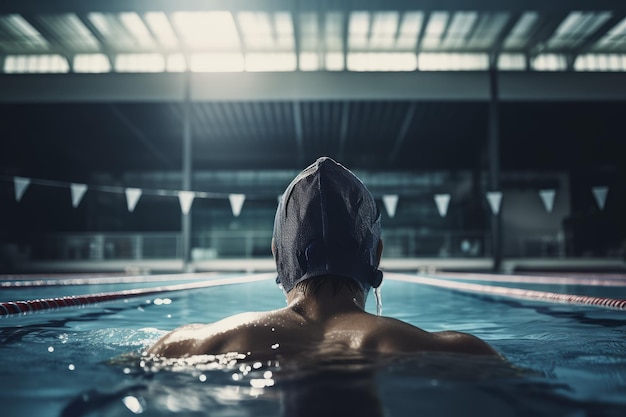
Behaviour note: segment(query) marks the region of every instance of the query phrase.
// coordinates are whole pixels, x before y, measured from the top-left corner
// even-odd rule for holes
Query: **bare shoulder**
[[[479,338],[469,334],[459,332],[449,331],[431,333],[405,322],[391,318],[385,318],[384,323],[380,332],[381,337],[380,342],[380,351],[403,352],[432,351],[480,355],[499,357],[499,353],[487,343]]]
[[[433,333],[433,337],[435,337],[447,351],[458,353],[463,353],[479,355],[494,356],[500,357],[499,353],[487,343],[481,339],[473,335],[465,333],[452,331],[445,331],[443,332]]]
[[[146,353],[153,355],[167,357],[178,357],[208,353],[206,352],[219,353],[222,351],[222,346],[226,340],[231,339],[232,334],[236,332],[250,323],[262,319],[263,313],[241,313],[210,324],[188,324],[175,329],[165,335],[154,344]]]

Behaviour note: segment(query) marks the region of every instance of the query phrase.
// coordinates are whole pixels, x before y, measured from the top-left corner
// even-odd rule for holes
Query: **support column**
[[[192,175],[192,143],[191,120],[191,105],[190,94],[191,72],[188,70],[185,74],[185,86],[183,107],[182,130],[183,139],[182,160],[182,190],[187,191],[191,191]],[[187,214],[183,213],[181,222],[182,226],[182,252],[183,268],[185,272],[191,272],[192,268],[191,261],[191,209]]]
[[[500,191],[500,152],[499,109],[497,63],[495,56],[491,61],[489,73],[490,89],[490,96],[488,118],[488,149],[487,153],[488,157],[488,191]],[[502,261],[502,253],[501,212],[496,215],[491,215],[491,222],[493,269],[496,272],[500,270]]]

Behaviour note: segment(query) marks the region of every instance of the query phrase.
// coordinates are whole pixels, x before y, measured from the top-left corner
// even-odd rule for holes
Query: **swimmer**
[[[286,189],[276,213],[271,247],[277,269],[277,282],[286,295],[287,307],[272,311],[242,313],[214,323],[186,325],[167,334],[148,350],[146,354],[169,358],[232,352],[247,353],[251,359],[268,358],[327,355],[331,356],[346,353],[402,354],[421,352],[442,352],[499,357],[498,353],[487,343],[472,335],[451,331],[431,333],[397,319],[370,314],[364,310],[368,293],[382,284],[383,274],[378,268],[383,249],[379,211],[373,197],[364,185],[352,172],[330,158],[323,157],[301,172]]]

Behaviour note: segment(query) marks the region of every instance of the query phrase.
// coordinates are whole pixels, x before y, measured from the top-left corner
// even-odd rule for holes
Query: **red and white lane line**
[[[219,274],[212,272],[207,273],[166,274],[162,275],[118,276],[99,277],[69,278],[35,279],[24,279],[9,281],[0,281],[0,288],[23,288],[38,287],[57,286],[80,285],[126,284],[174,281],[189,280],[196,280],[209,278]]]
[[[266,273],[264,274],[259,274],[217,279],[195,283],[176,284],[167,286],[127,290],[112,292],[105,292],[90,294],[43,299],[28,300],[22,301],[0,302],[0,316],[7,316],[17,314],[24,314],[32,312],[42,311],[74,306],[82,306],[107,301],[111,301],[142,296],[154,295],[169,292],[188,290],[227,285],[248,283],[271,279],[275,279],[276,273]]]
[[[385,273],[386,278],[392,280],[416,283],[467,292],[492,295],[513,298],[548,302],[575,305],[591,305],[616,310],[626,310],[626,299],[618,299],[559,293],[494,286],[462,282],[419,276],[391,273]]]
[[[469,273],[437,272],[435,277],[444,279],[449,278],[460,280],[497,282],[516,283],[562,285],[596,286],[619,287],[626,287],[626,279],[622,278],[610,278],[586,277],[582,276],[578,277],[541,276],[521,275],[487,274]]]

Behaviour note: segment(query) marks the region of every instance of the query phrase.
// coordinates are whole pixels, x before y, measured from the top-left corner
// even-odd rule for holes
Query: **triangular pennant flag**
[[[183,214],[187,215],[189,212],[195,196],[195,193],[191,191],[179,191],[178,193],[179,201]]]
[[[127,188],[126,187],[125,192],[127,203],[128,210],[129,212],[133,212],[135,208],[138,201],[142,194],[142,190],[138,188]]]
[[[539,191],[539,195],[542,201],[547,212],[550,213],[553,211],[555,196],[555,190],[553,189],[545,189]]]
[[[229,194],[229,199],[231,207],[232,212],[235,217],[239,216],[246,197],[244,194]]]
[[[608,187],[604,186],[598,186],[592,188],[592,192],[594,196],[600,210],[604,210],[606,202],[608,191]]]
[[[386,210],[389,217],[392,218],[395,216],[396,209],[399,197],[398,195],[383,195],[382,199]]]
[[[29,178],[19,177],[14,177],[14,181],[15,195],[16,201],[19,202],[25,192],[31,181]]]
[[[496,192],[489,192],[486,194],[491,210],[494,215],[498,215],[499,214],[502,198],[502,193],[498,191]]]
[[[450,195],[448,194],[436,194],[434,197],[435,202],[439,213],[441,217],[445,217],[447,215],[448,205],[449,207]]]
[[[71,193],[72,199],[72,204],[75,209],[80,203],[84,195],[87,190],[87,185],[85,184],[81,184],[71,183],[70,186]]]

